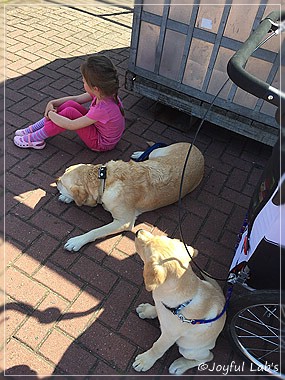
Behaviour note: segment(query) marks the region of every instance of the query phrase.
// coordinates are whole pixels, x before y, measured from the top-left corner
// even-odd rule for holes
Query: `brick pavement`
[[[78,254],[68,254],[62,247],[69,236],[74,236],[111,220],[110,215],[100,207],[92,209],[59,203],[56,190],[49,185],[67,166],[77,163],[103,163],[110,159],[129,159],[131,152],[146,147],[145,140],[166,142],[191,141],[195,131],[182,132],[156,120],[155,103],[137,94],[129,92],[123,88],[125,71],[128,64],[132,17],[132,4],[124,6],[91,5],[67,7],[46,3],[6,7],[6,128],[5,160],[6,180],[6,235],[5,270],[6,313],[2,310],[1,322],[5,321],[7,346],[2,345],[2,368],[10,375],[37,375],[33,378],[51,379],[52,374],[77,375],[78,379],[88,379],[87,375],[137,375],[131,366],[136,355],[150,347],[159,335],[158,321],[139,320],[134,310],[140,302],[151,301],[151,295],[143,288],[142,263],[135,253],[133,233],[129,232],[98,241],[83,248]],[[225,276],[232,258],[235,241],[252,193],[270,153],[270,148],[210,124],[205,124],[197,140],[197,145],[205,155],[206,167],[204,180],[198,188],[183,201],[182,230],[187,241],[199,250],[198,263],[215,276]],[[42,116],[45,105],[49,99],[78,93],[82,88],[79,66],[87,54],[103,52],[112,58],[118,69],[122,86],[120,93],[126,109],[127,127],[122,139],[114,151],[100,154],[87,150],[76,136],[69,132],[48,140],[46,148],[42,151],[22,150],[14,146],[12,140],[15,129],[24,127]],[[179,237],[177,205],[173,205],[140,216],[135,228],[144,227],[159,233],[166,232],[171,236]],[[224,333],[219,337],[215,351],[215,363],[225,365],[233,361],[241,365],[243,361],[232,351]],[[165,375],[170,364],[178,355],[177,347],[172,347],[146,374],[151,375]],[[244,371],[236,375],[251,374],[247,364]],[[207,375],[221,374],[208,368]],[[196,369],[188,371],[188,375],[199,374]]]

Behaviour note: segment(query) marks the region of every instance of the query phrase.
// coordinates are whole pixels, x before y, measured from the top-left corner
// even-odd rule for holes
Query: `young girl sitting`
[[[44,117],[34,124],[26,128],[15,131],[14,144],[21,148],[27,148],[42,149],[46,146],[45,139],[56,135],[66,130],[74,130],[89,149],[96,151],[105,151],[113,149],[120,139],[125,127],[124,113],[122,104],[118,96],[119,82],[116,69],[111,61],[105,55],[95,55],[89,57],[86,62],[81,65],[81,70],[84,86],[86,92],[80,95],[65,97],[49,101],[45,110]],[[82,104],[89,102],[92,101],[88,110]]]

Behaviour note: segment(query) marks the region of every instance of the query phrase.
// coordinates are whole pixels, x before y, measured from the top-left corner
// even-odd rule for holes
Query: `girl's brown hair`
[[[80,68],[83,76],[85,80],[90,88],[98,87],[102,93],[106,96],[113,96],[116,103],[119,106],[122,113],[124,116],[124,112],[118,98],[119,82],[117,71],[111,60],[107,57],[103,55],[98,54],[93,56],[88,57],[86,61],[82,63]]]

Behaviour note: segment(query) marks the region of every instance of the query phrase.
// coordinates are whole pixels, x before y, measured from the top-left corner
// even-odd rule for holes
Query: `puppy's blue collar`
[[[207,319],[191,319],[185,318],[181,311],[182,310],[189,305],[192,301],[192,299],[185,302],[174,308],[172,308],[168,306],[162,302],[165,308],[166,308],[170,311],[175,315],[183,322],[189,323],[194,325],[197,324],[204,324],[213,322],[219,319],[226,311],[228,307],[230,299],[232,292],[233,286],[230,286],[228,290],[225,304],[222,310],[215,318]]]

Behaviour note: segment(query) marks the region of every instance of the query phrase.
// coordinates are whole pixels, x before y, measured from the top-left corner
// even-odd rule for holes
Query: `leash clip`
[[[181,321],[184,322],[186,321],[184,316],[180,313],[178,314],[176,314]]]
[[[185,318],[185,316],[183,314],[179,313],[175,315],[177,315],[177,316],[181,321],[182,322],[190,323],[190,324],[194,325],[198,323],[198,321],[194,319],[189,319]]]

